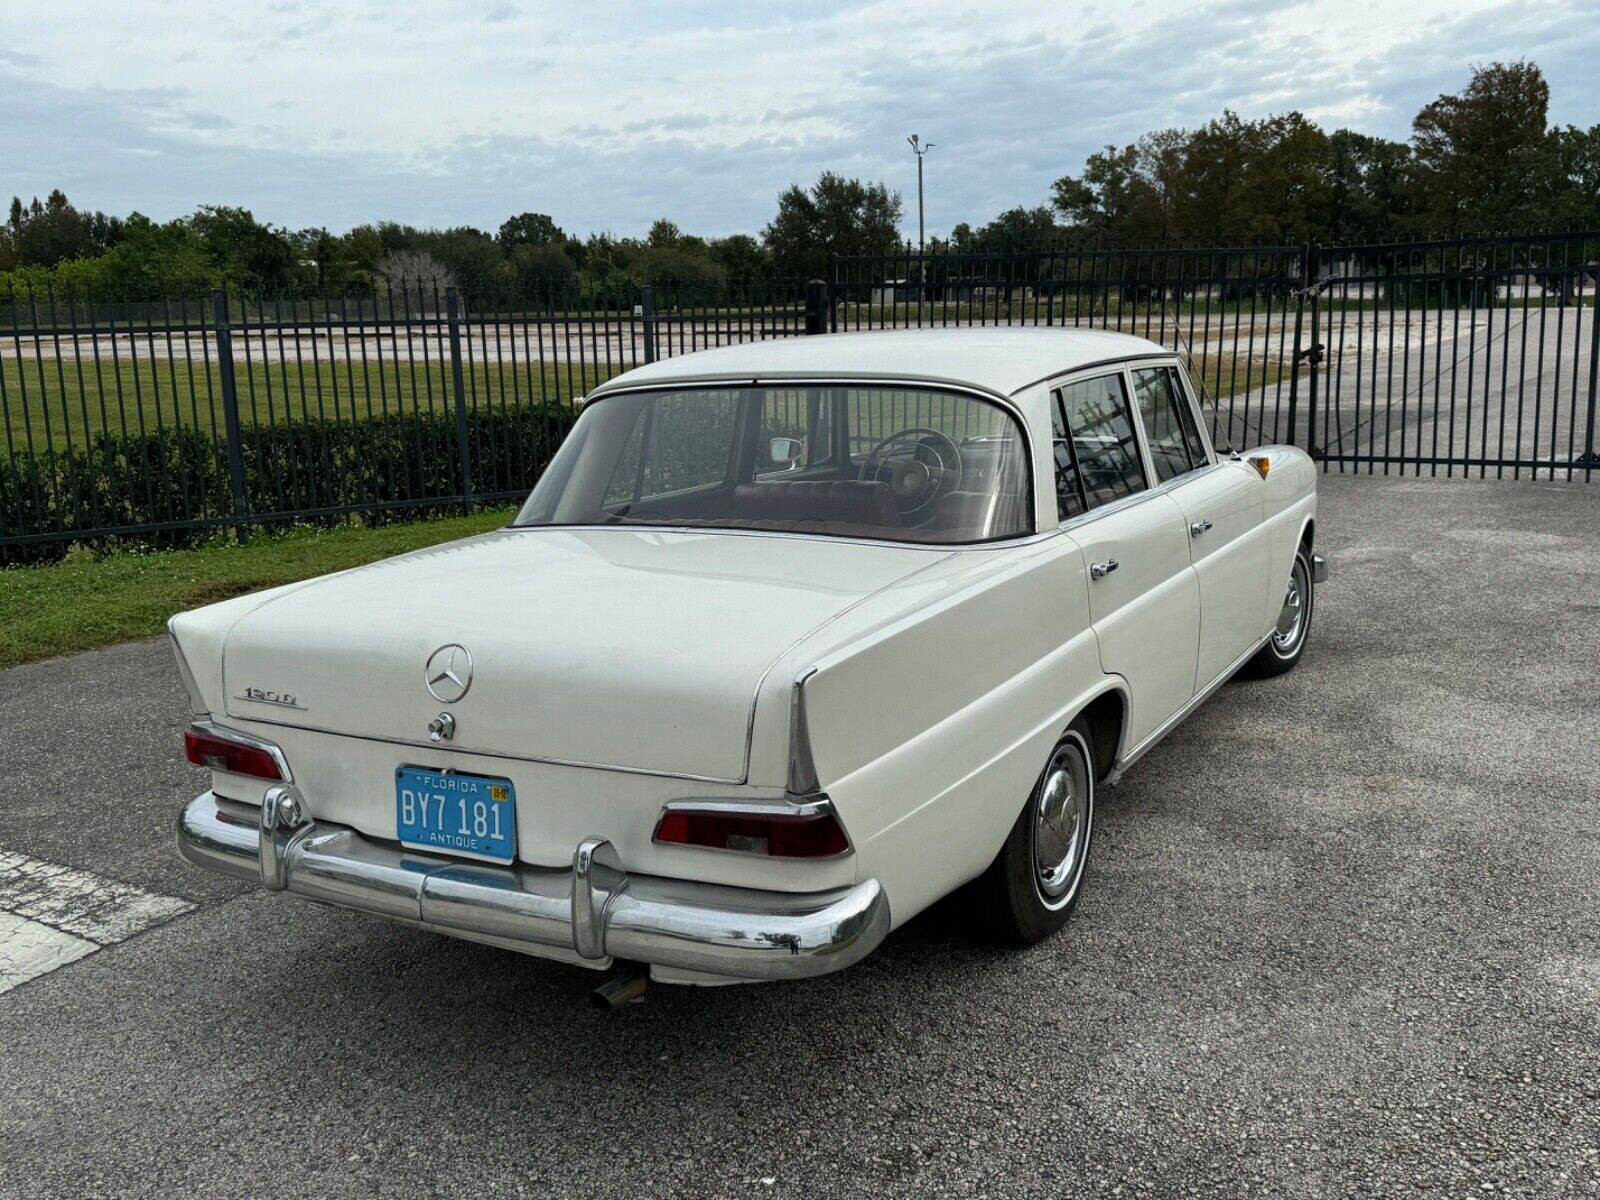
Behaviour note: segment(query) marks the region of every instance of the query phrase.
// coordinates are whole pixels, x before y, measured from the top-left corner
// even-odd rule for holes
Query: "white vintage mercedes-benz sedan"
[[[1032,943],[1064,924],[1083,887],[1099,787],[1120,774],[1234,673],[1280,674],[1302,656],[1325,563],[1314,551],[1315,471],[1301,450],[1282,446],[1218,454],[1178,358],[1148,340],[1096,331],[974,329],[838,335],[756,343],[688,355],[624,373],[596,391],[513,523],[500,531],[180,614],[169,625],[193,711],[186,756],[211,770],[210,787],[180,814],[177,844],[189,861],[311,899],[502,947],[618,972],[619,996],[654,980],[702,984],[815,976],[854,964],[928,904],[969,883],[971,904],[1001,940]]]

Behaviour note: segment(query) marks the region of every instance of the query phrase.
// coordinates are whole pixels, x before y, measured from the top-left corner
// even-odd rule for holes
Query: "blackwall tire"
[[[1302,655],[1309,636],[1315,605],[1315,570],[1310,549],[1302,543],[1297,549],[1286,588],[1283,606],[1273,632],[1264,646],[1246,665],[1240,674],[1256,678],[1277,676],[1292,670]]]
[[[1001,851],[979,884],[983,915],[993,940],[1004,944],[1029,946],[1064,926],[1080,897],[1092,839],[1095,793],[1094,753],[1089,726],[1082,719],[1073,723],[1052,750],[1029,797]]]

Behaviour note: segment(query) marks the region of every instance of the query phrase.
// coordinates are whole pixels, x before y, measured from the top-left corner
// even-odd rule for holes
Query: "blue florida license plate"
[[[397,839],[405,846],[477,858],[502,863],[512,863],[516,855],[514,786],[508,779],[411,767],[396,768],[395,786]]]

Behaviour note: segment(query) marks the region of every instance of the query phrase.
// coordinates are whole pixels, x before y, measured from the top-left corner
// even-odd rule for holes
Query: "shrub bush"
[[[169,547],[197,544],[216,534],[215,520],[230,524],[233,506],[226,440],[206,431],[187,428],[127,437],[104,433],[76,450],[9,455],[0,471],[0,538],[34,533],[172,524],[178,528],[81,538],[101,547],[132,544]],[[444,511],[461,491],[455,415],[448,412],[390,413],[359,421],[300,419],[246,426],[240,439],[247,506],[256,523],[303,521],[333,524],[348,516],[317,511],[371,505],[359,518],[370,523],[422,517]],[[534,403],[468,410],[466,440],[474,495],[528,491],[570,427],[577,411],[566,405]],[[0,546],[0,564],[52,562],[66,555],[66,541]]]

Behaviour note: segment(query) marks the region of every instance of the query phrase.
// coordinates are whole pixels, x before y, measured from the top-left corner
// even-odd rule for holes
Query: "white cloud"
[[[1401,138],[1420,104],[1465,82],[1468,62],[1529,56],[1543,65],[1554,89],[1553,120],[1589,124],[1600,110],[1600,0],[1428,0],[1339,3],[1226,0],[1208,4],[962,0],[773,6],[691,0],[551,6],[487,0],[445,6],[406,0],[328,6],[295,0],[174,7],[154,0],[10,7],[0,19],[0,190],[30,193],[60,185],[82,205],[172,217],[205,202],[244,203],[278,224],[343,226],[369,219],[490,225],[525,207],[551,212],[567,229],[639,232],[659,214],[705,234],[760,229],[780,188],[829,168],[883,179],[913,196],[915,172],[903,137],[914,129],[937,145],[927,160],[931,230],[1045,199],[1050,181],[1106,142],[1126,142],[1157,126],[1203,122],[1227,106],[1250,116],[1297,107],[1323,120]]]

